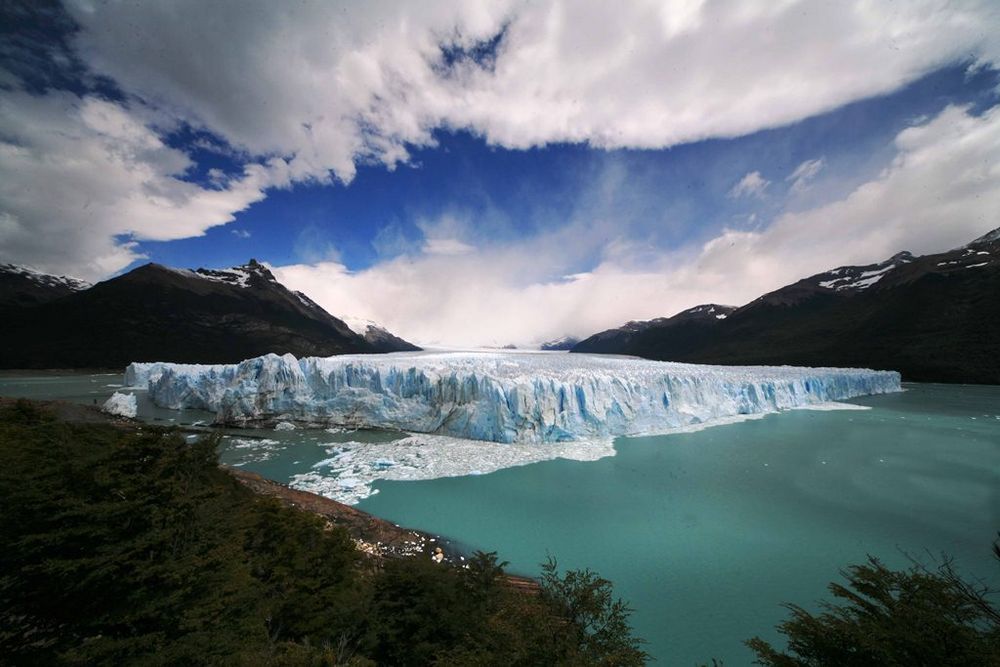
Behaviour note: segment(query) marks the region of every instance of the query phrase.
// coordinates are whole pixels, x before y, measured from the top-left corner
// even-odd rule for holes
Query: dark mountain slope
[[[605,351],[655,359],[722,364],[785,364],[819,366],[854,366],[899,370],[905,379],[917,381],[1000,383],[1000,233],[993,232],[960,249],[919,258],[903,252],[879,264],[861,267],[843,267],[805,279],[765,295],[731,313],[728,317],[693,334],[677,327],[649,326],[630,337],[621,347]],[[580,344],[573,351],[586,351]]]
[[[153,360],[199,363],[233,362],[270,352],[325,356],[336,354],[381,351],[310,300],[282,286],[265,267],[252,260],[247,265],[224,271],[203,270],[190,271],[149,264],[88,289],[31,307],[7,307],[0,313],[9,324],[0,331],[0,368],[44,368],[121,367],[132,361]]]
[[[378,352],[411,351],[418,351],[422,349],[395,335],[376,323],[370,320],[353,317],[342,316],[341,318],[352,331],[362,337]],[[298,296],[312,303],[302,292],[295,292]]]
[[[706,331],[714,329],[719,322],[723,321],[734,311],[736,307],[714,304],[705,304],[681,312],[669,318],[659,318],[647,321],[631,321],[619,328],[607,330],[596,334],[578,343],[570,351],[612,354],[636,354],[629,352],[639,339],[669,340],[671,345],[685,350],[694,342],[699,341]]]
[[[569,351],[580,342],[578,339],[572,336],[564,336],[564,337],[544,342],[538,348],[543,351]]]
[[[89,283],[68,277],[47,275],[28,268],[9,264],[0,265],[0,307],[11,306],[29,306],[47,302],[90,287]]]

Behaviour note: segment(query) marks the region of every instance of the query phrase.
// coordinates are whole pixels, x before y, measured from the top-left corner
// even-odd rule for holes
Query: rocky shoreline
[[[256,473],[222,465],[224,469],[241,483],[258,495],[273,497],[290,506],[319,515],[328,521],[330,525],[346,528],[359,551],[378,559],[417,556],[430,557],[435,547],[442,543],[440,538],[415,530],[405,528],[342,503],[311,493],[290,488],[286,485],[267,479]],[[529,594],[538,594],[539,583],[530,578],[507,574],[505,578],[509,586]],[[464,557],[456,553],[450,553],[445,544],[450,563],[460,566]]]
[[[407,529],[354,508],[348,505],[311,493],[294,489],[286,485],[267,479],[256,473],[229,466],[221,465],[223,469],[256,494],[275,498],[287,505],[321,516],[332,525],[345,528],[360,550],[370,555],[380,557],[402,557],[431,554],[439,539],[419,531]]]

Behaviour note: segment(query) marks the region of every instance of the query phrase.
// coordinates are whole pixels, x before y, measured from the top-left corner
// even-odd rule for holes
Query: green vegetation
[[[646,658],[627,623],[629,608],[613,598],[610,583],[588,571],[559,574],[554,563],[547,564],[537,596],[508,586],[495,554],[477,554],[466,569],[443,567],[424,559],[389,560],[381,568],[358,553],[346,533],[313,516],[251,493],[217,466],[216,442],[209,437],[189,445],[177,434],[157,428],[64,423],[24,400],[0,409],[0,530],[0,653],[8,665],[144,664],[363,665],[642,665]]]
[[[820,614],[813,614],[796,605],[787,605],[792,617],[780,625],[778,630],[788,638],[788,651],[780,653],[759,637],[746,642],[757,655],[757,664],[773,667],[903,667],[1000,666],[1000,610],[994,605],[987,587],[969,583],[958,576],[947,559],[934,571],[918,564],[905,571],[890,570],[874,557],[867,564],[851,566],[843,573],[848,585],[833,583],[828,588],[839,603],[824,603]],[[994,544],[994,552],[1000,559],[1000,546]]]

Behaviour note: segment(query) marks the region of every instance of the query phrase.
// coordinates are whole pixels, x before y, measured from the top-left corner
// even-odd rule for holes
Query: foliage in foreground
[[[557,574],[554,562],[546,566],[540,595],[529,595],[507,586],[495,554],[477,554],[465,571],[443,567],[424,559],[389,560],[383,569],[366,568],[345,532],[325,525],[319,518],[252,494],[217,466],[216,441],[207,438],[189,445],[172,432],[147,427],[131,429],[62,423],[25,401],[0,409],[0,531],[0,653],[9,664],[115,664],[426,665],[642,665],[646,657],[627,625],[628,607],[613,598],[610,583],[588,571]]]
[[[777,627],[788,640],[787,652],[779,652],[758,636],[746,643],[757,655],[757,664],[773,667],[897,667],[1000,666],[1000,612],[994,604],[989,589],[963,581],[946,559],[935,571],[917,564],[904,571],[889,570],[877,558],[870,558],[867,564],[851,566],[843,574],[848,584],[831,583],[828,588],[838,602],[822,603],[822,613],[813,614],[794,604],[786,605],[792,616]],[[1000,559],[1000,546],[994,545],[995,555]]]

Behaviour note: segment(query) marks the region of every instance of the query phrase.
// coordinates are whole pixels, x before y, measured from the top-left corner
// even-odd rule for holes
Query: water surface
[[[926,561],[931,555],[950,554],[962,572],[1000,583],[1000,567],[990,557],[990,544],[1000,524],[1000,386],[908,385],[905,393],[850,400],[871,410],[829,411],[799,410],[691,433],[616,440],[616,456],[594,461],[553,460],[482,475],[403,482],[376,481],[377,494],[361,501],[358,507],[403,525],[453,537],[472,547],[498,551],[515,572],[533,575],[549,554],[565,567],[594,569],[615,583],[616,591],[635,607],[634,625],[660,664],[691,665],[717,657],[728,666],[750,664],[752,658],[741,642],[756,634],[780,642],[772,627],[787,615],[780,605],[790,600],[810,607],[841,568],[874,553],[895,567],[907,564],[906,553]],[[299,429],[292,431],[226,431],[220,458],[285,483],[311,470],[343,442],[391,443],[401,434],[370,431],[343,433]],[[121,375],[32,375],[0,375],[0,394],[102,403],[121,384]],[[140,418],[201,429],[211,414],[157,409],[139,392]]]
[[[916,385],[904,393],[850,401],[874,408],[866,411],[794,411],[695,433],[617,440],[617,456],[593,462],[550,461],[481,476],[404,483],[378,482],[380,493],[362,501],[358,507],[400,523],[456,536],[465,542],[497,550],[515,571],[533,575],[549,553],[567,568],[591,567],[615,583],[616,591],[635,607],[634,625],[661,664],[692,665],[716,656],[729,665],[750,665],[752,657],[740,642],[756,634],[779,641],[772,627],[787,615],[780,604],[791,600],[810,607],[841,568],[875,554],[896,567],[908,564],[904,552],[925,560],[943,552],[954,556],[961,571],[999,582],[1000,567],[991,558],[989,545],[1000,525],[1000,387]]]

